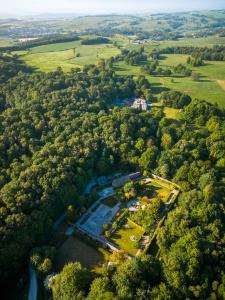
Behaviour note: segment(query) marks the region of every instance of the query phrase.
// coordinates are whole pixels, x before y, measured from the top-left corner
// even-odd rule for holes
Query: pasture
[[[79,40],[78,41],[70,42],[53,44],[45,45],[32,48],[26,53],[17,51],[17,55],[21,55],[21,59],[23,60],[30,66],[37,70],[47,72],[54,71],[60,66],[65,72],[69,72],[73,68],[77,67],[81,68],[86,65],[91,64],[95,64],[98,58],[108,59],[109,58],[120,54],[120,50],[113,46],[109,44],[91,45],[81,45]]]

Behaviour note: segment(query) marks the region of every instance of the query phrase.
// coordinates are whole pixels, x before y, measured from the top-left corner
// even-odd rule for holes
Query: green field
[[[132,221],[128,219],[127,222],[123,225],[112,235],[111,240],[123,250],[132,255],[135,255],[138,249],[135,247],[136,243],[136,242],[131,240],[131,236],[135,236],[137,242],[140,240],[144,233],[144,229],[136,224]]]
[[[170,189],[166,187],[169,185],[165,184],[165,185],[166,186],[162,186],[162,184],[164,185],[164,182],[158,182],[160,183],[152,182],[150,183],[148,183],[147,186],[151,186],[152,187],[154,192],[153,197],[150,198],[152,199],[156,199],[160,198],[162,201],[166,203],[171,191],[170,190]]]
[[[189,77],[179,77],[173,78],[173,81],[171,81],[171,77],[163,77],[149,76],[141,72],[141,66],[131,66],[123,62],[118,62],[114,68],[117,73],[123,75],[145,75],[153,85],[153,91],[160,92],[167,88],[183,92],[188,94],[194,98],[203,99],[208,101],[212,103],[217,103],[221,107],[225,107],[225,92],[222,86],[221,81],[225,81],[225,62],[210,61],[206,61],[204,66],[197,67],[193,67],[192,70],[200,75],[200,81],[194,81]],[[180,63],[186,63],[188,55],[176,54],[172,54],[168,55],[164,55],[164,59],[159,61],[162,67],[171,67],[175,66]],[[167,113],[171,114],[175,113],[175,111],[167,111]]]
[[[35,47],[28,52],[24,54],[24,51],[17,51],[17,55],[21,55],[21,59],[25,61],[28,65],[38,70],[46,72],[53,71],[59,66],[65,71],[67,72],[76,67],[82,67],[89,64],[95,64],[98,58],[102,58],[106,59],[120,54],[120,52],[117,48],[113,46],[108,44],[94,45],[81,45],[79,40],[74,42],[60,43],[41,46]],[[79,57],[76,57],[78,53]]]

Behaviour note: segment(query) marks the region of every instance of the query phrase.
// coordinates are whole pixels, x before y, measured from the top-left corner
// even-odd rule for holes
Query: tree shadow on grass
[[[161,83],[155,83],[153,84],[152,85],[152,92],[153,94],[157,94],[161,93],[165,91],[169,91],[169,88],[168,88],[164,86],[163,87]]]
[[[214,82],[211,80],[205,78],[209,78],[208,77],[204,75],[200,75],[199,78],[199,82]]]
[[[117,66],[113,66],[113,70],[116,71],[126,71],[126,69],[122,67]]]

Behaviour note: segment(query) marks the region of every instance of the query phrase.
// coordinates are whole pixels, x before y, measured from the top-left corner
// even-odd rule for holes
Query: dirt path
[[[225,80],[217,80],[217,82],[220,86],[220,88],[221,86],[224,91],[225,89]]]

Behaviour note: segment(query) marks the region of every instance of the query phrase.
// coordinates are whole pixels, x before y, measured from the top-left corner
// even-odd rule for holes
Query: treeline
[[[31,72],[32,69],[26,65],[25,64],[25,63],[20,60],[14,55],[6,55],[5,53],[1,53],[0,51],[0,83],[2,83],[6,81],[11,77],[15,76],[17,74],[21,71],[26,72]],[[2,99],[0,105],[1,107],[4,103],[4,101]],[[0,90],[0,94],[1,96],[1,92]]]
[[[190,46],[182,47],[170,47],[164,48],[154,52],[158,52],[160,54],[187,54],[192,56],[193,57],[197,57],[202,60],[217,61],[225,61],[225,46],[221,45],[217,45],[211,48],[205,47],[188,47]]]
[[[61,35],[57,36],[53,36],[42,38],[35,39],[29,40],[19,43],[16,45],[4,47],[0,47],[0,51],[8,51],[25,50],[33,47],[50,44],[57,43],[61,43],[73,41],[76,41],[80,39],[78,36],[74,36],[68,35],[70,36],[64,35]]]
[[[105,44],[111,43],[110,39],[103,37],[98,37],[94,38],[91,38],[83,39],[81,42],[82,45],[90,45]]]
[[[165,68],[159,66],[159,62],[157,59],[153,59],[153,60],[147,62],[147,64],[146,64],[141,67],[141,71],[149,75],[162,76],[168,76],[166,77],[173,76],[187,76],[185,77],[191,76],[192,72],[191,70],[184,65],[183,64],[179,64],[176,66],[172,68],[167,67]],[[189,61],[190,63],[192,62],[190,61]]]
[[[144,47],[142,47],[138,50],[131,50],[133,51],[126,50],[122,50],[121,56],[124,61],[128,64],[134,66],[134,65],[138,65],[142,63],[148,58],[144,52]]]
[[[160,97],[160,99],[163,103],[165,106],[179,109],[184,108],[182,107],[189,105],[191,101],[191,97],[187,95],[177,91],[166,91],[168,92],[163,92]]]

